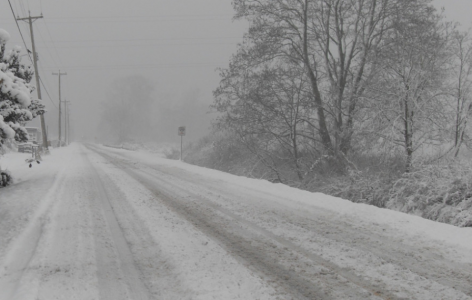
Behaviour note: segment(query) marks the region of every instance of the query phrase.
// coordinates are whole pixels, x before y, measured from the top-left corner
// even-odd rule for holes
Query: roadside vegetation
[[[470,138],[472,47],[470,32],[460,30],[458,25],[446,21],[441,11],[436,11],[429,0],[401,1],[358,0],[352,1],[331,0],[313,1],[262,0],[235,0],[233,4],[236,14],[235,18],[248,21],[250,25],[242,43],[226,68],[220,71],[221,81],[214,93],[213,109],[220,113],[214,124],[215,134],[195,144],[185,161],[240,175],[266,179],[304,189],[322,192],[351,200],[419,215],[423,217],[460,226],[472,226],[472,206],[471,165],[468,161]]]
[[[8,148],[14,148],[16,142],[27,142],[29,138],[27,130],[25,128],[25,124],[45,112],[45,107],[40,100],[32,98],[31,94],[35,88],[29,84],[34,74],[32,67],[21,63],[21,48],[17,46],[7,51],[6,44],[10,37],[9,33],[0,28],[0,157]],[[8,185],[12,182],[12,174],[7,170],[2,170],[0,166],[0,187]]]
[[[472,227],[472,165],[469,161],[472,151],[470,118],[472,110],[472,35],[457,24],[446,21],[442,12],[435,9],[429,0],[320,0],[234,0],[235,19],[248,21],[249,27],[242,42],[226,68],[220,70],[220,84],[214,91],[212,109],[219,116],[213,121],[213,133],[185,148],[184,158],[186,162],[223,171],[341,197],[353,201],[414,214],[430,219],[465,227]],[[133,110],[125,107],[124,116],[141,121],[166,119],[164,115],[153,118],[148,106],[128,101]],[[124,119],[113,104],[106,112],[104,120],[117,120],[111,127],[125,133],[133,129]],[[169,149],[164,152],[169,158],[177,159],[181,156],[178,150]],[[128,85],[121,84],[115,89],[120,92],[112,97],[115,101],[127,93],[119,91]],[[149,133],[138,126],[133,137]],[[118,140],[127,140],[118,134]]]
[[[469,158],[464,155],[459,158],[446,157],[430,161],[415,161],[414,167],[408,172],[404,172],[405,161],[401,155],[376,155],[367,153],[363,155],[349,156],[350,164],[343,172],[338,172],[329,162],[321,160],[305,176],[304,180],[300,180],[283,157],[274,163],[284,184],[294,187],[314,192],[319,192],[343,198],[358,203],[363,203],[416,215],[425,218],[462,227],[472,227],[472,165]],[[273,170],[241,144],[234,137],[216,134],[211,135],[196,142],[186,149],[185,162],[242,176],[267,180],[277,183],[281,182],[274,174]],[[178,151],[169,152],[168,158],[179,159]]]

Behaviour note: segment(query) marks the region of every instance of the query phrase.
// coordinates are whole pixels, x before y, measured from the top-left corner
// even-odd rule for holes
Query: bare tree
[[[447,125],[447,116],[444,103],[445,87],[444,83],[448,73],[449,48],[450,42],[448,38],[451,29],[449,25],[445,24],[433,8],[422,3],[416,3],[411,11],[403,11],[397,15],[393,29],[385,40],[385,48],[382,52],[382,71],[379,75],[376,87],[371,89],[371,95],[373,103],[369,113],[375,116],[380,135],[403,148],[406,158],[405,171],[410,172],[412,165],[413,153],[418,149],[426,144],[439,144],[443,142]]]
[[[273,171],[279,181],[284,181],[279,169],[289,165],[288,169],[294,169],[299,180],[303,180],[304,176],[303,166],[300,162],[312,153],[315,138],[308,128],[307,123],[312,112],[308,105],[309,99],[307,89],[309,85],[305,77],[298,68],[277,66],[272,68],[268,67],[254,72],[246,71],[244,76],[223,70],[225,79],[215,93],[215,100],[214,107],[219,111],[226,113],[218,119],[218,127],[232,130],[253,154],[267,167]]]
[[[245,57],[247,62],[246,68],[255,68],[266,63],[290,64],[298,67],[305,75],[310,85],[310,104],[316,114],[311,117],[312,124],[317,124],[313,128],[318,133],[322,147],[331,155],[338,157],[348,153],[351,145],[358,104],[377,67],[380,47],[387,31],[391,28],[393,12],[397,9],[407,9],[409,1],[391,0],[316,0],[238,0],[233,2],[237,13],[237,18],[245,18],[250,21],[251,27],[239,52],[235,57]]]
[[[461,147],[465,139],[468,120],[472,107],[472,44],[469,32],[463,33],[456,32],[452,40],[453,46],[453,54],[454,58],[452,68],[452,84],[451,93],[454,103],[455,122],[454,123],[454,157],[458,156]]]

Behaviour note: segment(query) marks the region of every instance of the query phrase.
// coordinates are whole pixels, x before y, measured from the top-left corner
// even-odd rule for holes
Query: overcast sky
[[[72,102],[71,113],[76,136],[93,136],[98,122],[100,103],[106,96],[113,80],[130,75],[144,75],[156,86],[156,96],[174,101],[190,91],[200,91],[195,101],[211,103],[213,90],[217,87],[219,80],[217,68],[227,66],[229,58],[235,52],[247,26],[243,21],[232,21],[233,11],[230,0],[138,0],[128,1],[106,0],[10,0],[16,15],[26,17],[29,10],[33,16],[44,14],[44,18],[34,22],[35,37],[40,60],[40,74],[52,101],[44,90],[42,97],[48,109],[46,119],[51,137],[57,135],[58,78],[50,73],[60,71],[68,73],[63,78],[63,98]],[[472,0],[434,0],[433,4],[439,8],[444,6],[448,19],[460,22],[467,28],[471,25]],[[0,1],[0,28],[6,29],[12,37],[7,47],[23,44],[7,1]],[[30,49],[30,35],[26,23],[20,21],[20,28]]]

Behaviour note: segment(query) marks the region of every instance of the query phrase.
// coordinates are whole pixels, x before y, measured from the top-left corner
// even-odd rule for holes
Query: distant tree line
[[[141,75],[130,75],[121,78],[115,79],[108,90],[108,95],[101,103],[101,117],[98,132],[102,141],[111,144],[155,142],[153,143],[166,143],[174,141],[180,141],[177,132],[179,126],[187,126],[188,139],[198,139],[208,132],[212,118],[208,114],[208,103],[203,103],[198,89],[179,91],[180,95],[176,93],[167,94],[155,88],[155,84],[148,78]]]
[[[470,34],[459,30],[457,25],[445,21],[444,16],[433,7],[430,0],[233,0],[237,19],[246,19],[250,25],[242,43],[226,69],[221,70],[221,83],[214,93],[215,99],[212,107],[221,114],[215,123],[217,130],[231,134],[282,182],[281,169],[290,169],[296,178],[302,181],[323,164],[341,173],[354,166],[351,157],[363,154],[397,155],[403,159],[403,172],[411,172],[418,152],[448,153],[456,157],[462,147],[469,145],[468,123],[471,111],[472,47]]]

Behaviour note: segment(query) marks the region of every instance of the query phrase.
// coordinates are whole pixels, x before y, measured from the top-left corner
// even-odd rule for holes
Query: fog
[[[118,139],[104,123],[104,107],[113,107],[113,101],[119,98],[134,79],[138,78],[148,87],[149,91],[134,91],[136,98],[131,101],[145,101],[145,122],[134,117],[120,119],[132,132],[152,141],[178,142],[177,128],[183,125],[187,127],[187,140],[194,140],[208,133],[211,119],[215,116],[208,107],[212,101],[212,92],[219,83],[218,69],[227,66],[230,57],[236,50],[247,27],[245,21],[232,21],[233,11],[230,0],[137,0],[133,1],[97,0],[63,1],[55,0],[10,0],[16,15],[26,17],[29,11],[33,17],[43,14],[44,18],[34,22],[35,39],[39,56],[39,72],[45,86],[42,90],[42,97],[48,111],[45,116],[49,139],[58,139],[58,77],[51,72],[68,72],[62,78],[62,100],[70,101],[70,116],[73,138],[95,139],[99,140]],[[471,10],[472,3],[468,0],[436,0],[432,2],[439,8],[443,5],[446,9],[446,16],[468,27],[470,23],[468,14]],[[7,49],[17,45],[24,47],[7,0],[0,3],[0,27],[12,34]],[[29,30],[25,22],[18,23],[28,46],[31,50]],[[35,120],[30,126],[39,126],[39,121]]]

